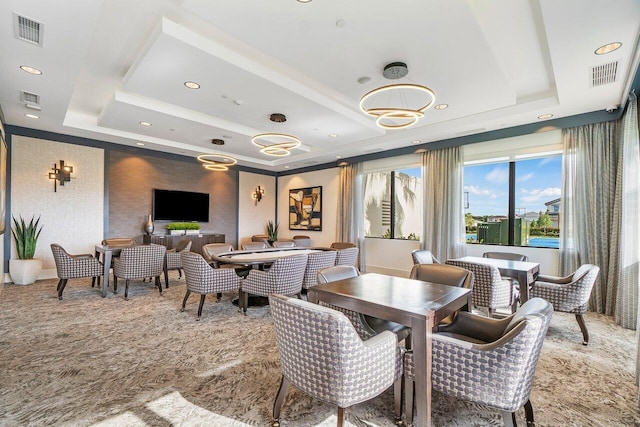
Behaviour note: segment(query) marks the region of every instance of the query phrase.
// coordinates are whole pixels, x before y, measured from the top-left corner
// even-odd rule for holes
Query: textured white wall
[[[12,164],[11,177],[11,214],[17,217],[21,214],[26,221],[33,215],[40,215],[43,228],[37,247],[35,257],[43,260],[43,270],[39,279],[56,277],[55,265],[50,248],[50,243],[58,243],[71,253],[93,253],[95,245],[100,243],[103,237],[104,185],[104,151],[100,149],[13,135],[11,153]],[[61,159],[74,168],[71,181],[53,191],[53,181],[48,179],[48,173],[56,162],[58,164]],[[15,244],[12,240],[11,258],[15,258]]]
[[[276,187],[276,180],[274,176],[263,175],[245,172],[239,172],[238,197],[238,246],[250,241],[252,235],[261,234],[265,234],[267,221],[275,219]],[[258,185],[265,189],[263,198],[256,205],[252,195]]]

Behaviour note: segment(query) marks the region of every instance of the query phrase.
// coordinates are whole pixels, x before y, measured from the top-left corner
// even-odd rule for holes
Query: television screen
[[[168,190],[154,189],[153,198],[153,212],[154,220],[181,221],[189,222],[187,221],[209,222],[209,194],[192,192]]]

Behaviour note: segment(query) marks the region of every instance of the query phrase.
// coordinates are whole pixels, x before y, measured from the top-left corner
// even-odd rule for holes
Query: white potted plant
[[[39,226],[40,216],[37,220],[33,215],[28,225],[20,215],[20,222],[13,216],[13,225],[12,234],[16,243],[16,251],[19,259],[10,259],[9,264],[9,272],[14,284],[19,285],[26,285],[34,283],[41,272],[42,266],[42,261],[38,259],[34,259],[37,241],[43,226]]]

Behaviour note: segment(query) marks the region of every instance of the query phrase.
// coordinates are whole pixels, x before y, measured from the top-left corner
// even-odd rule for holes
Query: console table
[[[187,239],[192,241],[191,252],[202,254],[201,246],[211,243],[225,243],[225,234],[197,234],[175,235],[165,235],[155,234],[153,235],[143,235],[143,244],[157,244],[166,246],[168,250],[175,248],[180,240]]]

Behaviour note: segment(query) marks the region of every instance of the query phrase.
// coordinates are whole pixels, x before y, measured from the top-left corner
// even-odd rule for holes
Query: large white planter
[[[24,285],[33,284],[38,277],[42,269],[42,261],[38,259],[9,259],[9,272],[14,284],[19,285]]]

